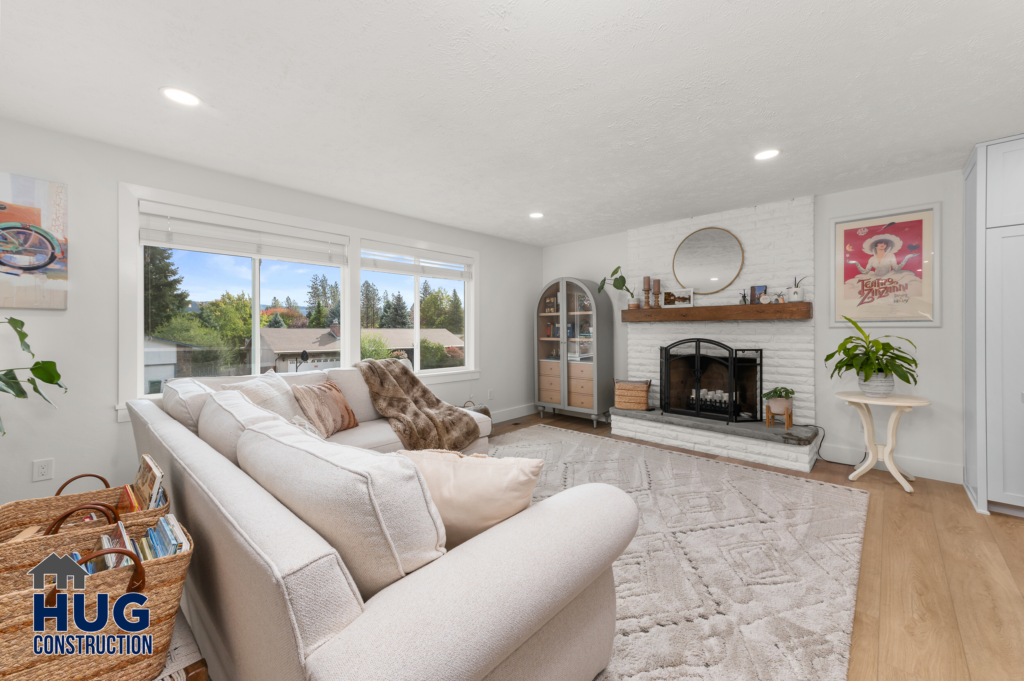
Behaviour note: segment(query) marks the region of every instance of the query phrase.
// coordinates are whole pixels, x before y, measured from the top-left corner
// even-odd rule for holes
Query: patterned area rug
[[[617,630],[613,659],[599,681],[707,680],[712,681],[841,681],[846,679],[861,551],[869,497],[868,492],[548,426],[534,426],[491,439],[490,455],[541,458],[546,461],[534,498],[536,502],[572,486],[593,482],[610,483],[631,494],[641,512],[638,534],[614,567],[617,595]]]

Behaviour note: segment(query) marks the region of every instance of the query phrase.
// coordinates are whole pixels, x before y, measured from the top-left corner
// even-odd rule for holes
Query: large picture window
[[[337,368],[341,366],[341,323],[340,268],[275,260],[261,259],[260,264],[260,374],[272,369],[279,373]]]

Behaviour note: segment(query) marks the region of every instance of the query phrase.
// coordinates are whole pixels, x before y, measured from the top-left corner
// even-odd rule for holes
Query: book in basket
[[[158,492],[161,487],[163,472],[153,459],[148,454],[142,454],[140,464],[133,486],[136,500],[142,510],[149,510],[156,507]]]

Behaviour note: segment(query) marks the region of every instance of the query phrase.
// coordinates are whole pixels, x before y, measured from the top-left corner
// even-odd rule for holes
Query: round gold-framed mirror
[[[695,231],[684,238],[677,248],[673,257],[673,273],[681,287],[692,289],[695,295],[706,295],[722,291],[734,282],[742,269],[744,261],[744,251],[738,238],[731,231],[718,227],[707,227]]]

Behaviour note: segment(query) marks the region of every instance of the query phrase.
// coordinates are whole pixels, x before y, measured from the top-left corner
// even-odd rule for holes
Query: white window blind
[[[472,258],[464,256],[368,240],[361,240],[361,268],[398,274],[410,274],[437,278],[456,279],[467,281],[472,280]]]
[[[165,244],[169,247],[191,248],[212,251],[226,251],[234,253],[337,265],[347,265],[346,248],[348,237],[302,228],[149,201],[139,200],[140,240],[146,243]]]

